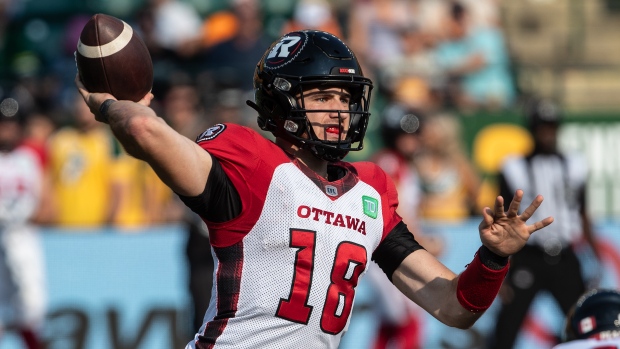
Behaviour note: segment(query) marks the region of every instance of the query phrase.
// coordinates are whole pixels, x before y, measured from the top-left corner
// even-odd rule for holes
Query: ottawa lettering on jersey
[[[331,212],[312,207],[302,205],[298,207],[297,213],[300,218],[310,218],[316,221],[322,220],[326,224],[343,227],[354,230],[366,236],[366,225],[365,221],[346,215]]]

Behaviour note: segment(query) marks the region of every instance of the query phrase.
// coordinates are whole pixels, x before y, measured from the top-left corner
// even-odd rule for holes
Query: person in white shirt
[[[29,147],[21,146],[24,119],[23,115],[3,110],[0,114],[0,343],[4,332],[12,331],[18,334],[27,349],[38,349],[43,347],[39,335],[46,313],[47,299],[43,250],[36,224],[44,222],[49,194],[49,189],[44,178],[44,171],[37,155]]]

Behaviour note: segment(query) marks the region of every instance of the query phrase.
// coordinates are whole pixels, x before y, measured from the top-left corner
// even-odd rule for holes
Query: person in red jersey
[[[43,248],[38,225],[50,223],[52,214],[49,207],[50,193],[49,183],[45,179],[44,168],[37,153],[30,148],[21,144],[24,137],[25,116],[18,112],[18,105],[5,102],[5,106],[14,107],[14,109],[5,108],[0,111],[0,343],[3,343],[4,332],[14,332],[21,337],[25,349],[39,349],[44,347],[40,333],[44,327],[47,307],[47,287]]]
[[[519,214],[522,192],[518,189],[508,211],[503,208],[503,198],[498,197],[494,208],[485,208],[479,230],[482,246],[463,272],[455,274],[418,244],[396,211],[398,203],[395,187],[384,171],[371,162],[350,163],[342,161],[348,152],[362,149],[364,136],[370,115],[369,106],[372,82],[363,75],[354,53],[338,38],[326,32],[303,30],[286,34],[272,44],[257,65],[254,77],[255,101],[247,101],[258,113],[258,126],[276,136],[273,142],[251,129],[233,124],[217,124],[206,130],[194,142],[178,134],[149,108],[151,93],[138,103],[116,100],[112,95],[87,92],[77,77],[76,84],[97,120],[108,123],[116,136],[130,154],[149,163],[159,175],[207,224],[215,263],[214,292],[202,326],[186,348],[288,348],[302,345],[313,348],[336,348],[348,325],[358,281],[373,259],[400,291],[443,323],[463,329],[472,326],[493,301],[508,269],[508,257],[519,250],[534,232],[550,224],[554,219],[549,217],[529,225],[525,223],[544,200],[540,195]]]

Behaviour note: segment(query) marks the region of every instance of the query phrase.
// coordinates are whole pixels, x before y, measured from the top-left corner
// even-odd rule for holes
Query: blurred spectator
[[[21,144],[33,150],[38,156],[43,167],[43,168],[47,169],[49,165],[48,142],[56,127],[51,118],[45,114],[36,112],[27,116],[24,128],[24,138]]]
[[[6,116],[4,107],[0,116],[0,340],[5,330],[17,331],[28,349],[36,349],[43,348],[39,336],[41,332],[46,310],[46,290],[43,261],[43,254],[37,230],[32,224],[48,222],[49,188],[38,156],[27,147],[19,147],[23,134],[21,116],[17,115]]]
[[[401,29],[399,36],[403,53],[386,58],[379,64],[380,80],[385,92],[401,103],[405,104],[412,108],[427,110],[435,109],[440,103],[438,91],[442,90],[445,83],[442,69],[437,63],[435,52],[432,48],[435,40],[432,34],[424,32],[422,28],[416,25]]]
[[[421,130],[420,137],[422,145],[414,160],[420,179],[423,193],[420,206],[422,219],[450,221],[466,219],[473,213],[481,180],[477,170],[466,155],[462,139],[460,121],[453,116],[446,114],[438,114],[427,117]]]
[[[351,48],[356,53],[364,68],[365,75],[374,75],[377,68],[383,61],[403,54],[399,34],[402,30],[416,24],[415,7],[414,2],[406,0],[368,0],[366,1],[354,1],[351,6],[351,12],[348,23],[348,37]]]
[[[513,156],[506,159],[499,176],[500,193],[505,199],[505,206],[511,200],[515,189],[524,190],[523,200],[527,201],[539,194],[544,196],[546,205],[535,212],[532,219],[544,216],[553,216],[555,220],[553,224],[546,228],[543,234],[533,234],[522,250],[511,256],[511,267],[500,292],[502,307],[498,315],[494,334],[490,348],[504,349],[512,348],[520,331],[524,320],[536,295],[544,291],[549,292],[559,305],[563,313],[567,314],[571,307],[586,289],[581,263],[574,248],[584,239],[591,248],[595,256],[600,259],[592,224],[586,208],[586,184],[588,172],[585,160],[579,153],[561,153],[557,147],[557,137],[562,115],[554,104],[547,101],[534,101],[526,111],[530,130],[534,139],[534,150],[526,156]]]
[[[97,122],[80,96],[76,94],[73,98],[71,111],[74,121],[74,125],[61,128],[51,137],[49,147],[51,176],[57,211],[56,224],[67,227],[98,227],[112,222],[119,204],[115,201],[120,195],[113,192],[112,179],[112,167],[120,150],[106,127],[102,127],[101,123]]]
[[[62,87],[65,89],[70,89],[73,85],[73,81],[75,77],[76,69],[76,65],[75,54],[77,46],[82,30],[91,17],[89,14],[76,14],[67,19],[64,25],[61,44],[62,50],[58,50],[58,54],[54,59],[52,68],[62,82]],[[61,91],[64,93],[69,93],[66,91]]]
[[[175,194],[170,203],[170,209],[177,216],[170,219],[180,220],[186,227],[188,235],[185,249],[189,270],[189,281],[188,288],[191,296],[192,308],[190,335],[198,331],[203,323],[203,318],[208,307],[212,286],[214,265],[208,231],[202,219],[185,205]],[[164,97],[162,105],[163,109],[163,115],[172,128],[193,141],[210,125],[204,116],[197,89],[189,82],[189,78],[184,81],[175,81],[169,88]]]
[[[264,33],[263,22],[263,14],[258,0],[234,0],[232,10],[240,24],[233,37],[210,48],[205,51],[205,65],[220,88],[239,88],[243,91],[253,91],[253,80],[247,77],[253,76],[256,63],[262,57],[265,47],[269,47],[272,40]]]
[[[197,38],[199,38],[202,19],[196,10],[190,3],[177,0],[149,0],[152,7],[153,22],[152,25],[152,38],[158,46],[166,50],[172,51],[182,56],[188,56],[194,53],[193,45]]]
[[[138,229],[153,224],[166,222],[167,208],[165,204],[172,196],[169,190],[146,163],[129,155],[124,150],[120,149],[120,153],[110,168],[111,176],[112,193],[118,196],[113,199],[117,206],[110,223],[123,230]]]
[[[501,23],[500,18],[499,0],[461,0],[464,6],[466,6],[470,15],[471,20],[470,25],[473,27],[499,27]]]
[[[260,130],[257,124],[255,111],[247,106],[244,102],[245,101],[253,98],[253,94],[249,91],[243,91],[238,88],[227,88],[221,90],[216,94],[217,100],[215,104],[209,113],[216,117],[213,118],[213,123],[224,123],[228,122],[243,125],[254,129],[266,136],[264,131]]]
[[[197,48],[200,50],[207,50],[212,47],[226,41],[233,39],[242,29],[243,21],[248,15],[251,17],[253,12],[256,12],[260,6],[260,2],[253,0],[231,0],[228,7],[210,14],[202,21],[200,35],[197,41]]]
[[[511,106],[515,97],[515,88],[510,71],[510,64],[503,35],[497,27],[471,27],[467,10],[460,2],[452,2],[448,10],[449,12],[445,19],[445,41],[438,45],[436,54],[439,63],[449,76],[451,81],[448,92],[451,102],[458,107],[471,108],[505,108]]]
[[[328,32],[342,38],[342,32],[338,20],[330,2],[326,0],[299,0],[296,4],[294,9],[293,18],[284,24],[281,32],[284,34],[294,31],[305,29],[314,29]]]
[[[189,73],[195,73],[204,66],[199,55],[202,49],[202,18],[190,2],[181,0],[146,0],[135,16],[136,32],[141,36],[150,52],[153,63],[153,93],[158,94],[170,77],[170,72],[179,69]]]
[[[162,112],[167,122],[177,131],[191,140],[195,140],[197,136],[211,125],[210,121],[204,115],[204,111],[199,94],[194,85],[190,82],[190,78],[181,76],[178,79],[183,81],[172,81],[166,92],[162,101]]]
[[[218,11],[206,17],[202,22],[200,42],[202,48],[206,49],[233,38],[239,29],[240,23],[236,15],[229,9]]]
[[[435,237],[424,233],[419,221],[419,215],[420,201],[422,196],[419,178],[413,162],[415,156],[421,145],[419,138],[419,128],[424,119],[423,115],[420,111],[399,103],[391,103],[385,108],[381,120],[381,135],[385,147],[374,155],[371,160],[379,165],[393,180],[398,193],[399,207],[397,211],[418,242],[428,251],[438,257],[443,247],[443,243]],[[384,274],[375,263],[371,263],[368,272],[368,280],[375,290],[377,299],[374,305],[379,316],[380,323],[373,349],[383,349],[387,348],[400,349],[422,348],[423,342],[422,313],[420,308],[403,295],[392,283],[388,282]]]
[[[380,166],[393,180],[398,192],[399,200],[399,214],[412,232],[417,233],[419,229],[419,212],[421,193],[420,179],[413,163],[414,155],[419,151],[421,144],[419,137],[419,130],[422,116],[419,111],[399,103],[391,103],[386,106],[381,116],[381,138],[385,147],[374,154],[371,160]]]

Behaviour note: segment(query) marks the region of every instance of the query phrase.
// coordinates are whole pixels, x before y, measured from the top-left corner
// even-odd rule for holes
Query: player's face
[[[534,137],[540,152],[547,153],[551,153],[556,151],[558,129],[558,125],[548,124],[540,124],[534,131]]]
[[[348,132],[349,122],[349,107],[351,96],[347,90],[341,87],[318,87],[304,91],[304,96],[303,105],[306,110],[319,110],[316,112],[306,112],[307,117],[316,136],[321,140],[334,141],[343,140]],[[337,111],[345,111],[340,113]]]

